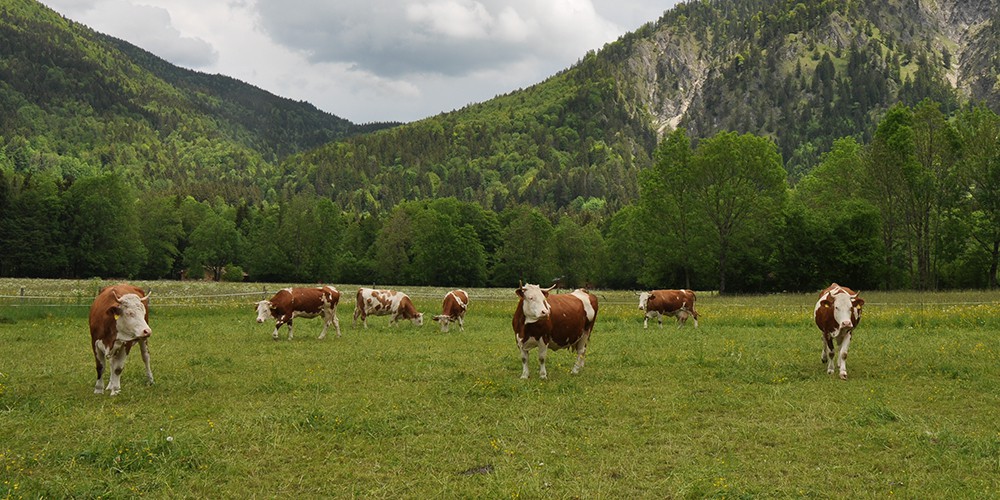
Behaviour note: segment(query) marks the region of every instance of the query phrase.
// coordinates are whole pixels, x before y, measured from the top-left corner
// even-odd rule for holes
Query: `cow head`
[[[447,333],[449,330],[449,324],[451,321],[451,317],[447,315],[442,314],[442,315],[433,316],[433,321],[438,322],[441,327],[441,331]]]
[[[116,303],[108,308],[107,313],[113,316],[116,322],[117,341],[127,342],[150,337],[151,329],[145,318],[146,314],[146,305],[150,294],[140,298],[137,294],[131,293],[120,297],[115,293]]]
[[[271,302],[267,300],[263,300],[256,303],[257,319],[257,323],[262,323],[266,320],[271,317]]]
[[[826,293],[820,298],[820,307],[829,308],[833,308],[833,317],[837,324],[837,329],[852,329],[858,322],[861,316],[861,311],[864,301],[857,292],[852,295],[841,289],[838,288]]]
[[[639,295],[639,302],[638,309],[645,311],[647,309],[647,305],[650,294],[649,292],[640,292]]]
[[[547,289],[541,289],[539,285],[525,284],[516,290],[516,294],[521,297],[522,309],[525,319],[525,323],[533,323],[541,319],[548,317],[550,313],[550,306],[547,300],[548,293],[555,288],[555,284]]]
[[[423,313],[417,313],[416,316],[411,319],[412,323],[417,326],[422,326],[423,324]]]

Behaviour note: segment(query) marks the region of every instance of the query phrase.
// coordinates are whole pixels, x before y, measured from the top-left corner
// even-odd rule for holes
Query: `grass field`
[[[575,357],[565,350],[549,353],[549,380],[539,380],[533,350],[530,379],[524,382],[509,320],[515,304],[512,290],[472,290],[465,332],[440,333],[435,324],[387,326],[386,318],[370,318],[368,330],[352,326],[350,299],[339,306],[343,337],[318,340],[320,320],[297,320],[295,340],[271,341],[272,324],[257,325],[251,303],[277,285],[136,282],[154,289],[151,309],[153,386],[146,385],[138,351],[128,358],[119,396],[93,395],[94,370],[85,315],[98,281],[0,280],[0,355],[0,497],[200,497],[548,498],[855,497],[963,498],[1000,496],[1000,297],[983,291],[928,294],[865,292],[865,315],[851,346],[846,383],[825,373],[819,332],[810,321],[814,295],[727,297],[699,294],[700,328],[643,328],[633,293],[596,291],[602,303],[584,369],[577,377],[569,374]],[[443,289],[406,289],[423,312],[439,312]]]

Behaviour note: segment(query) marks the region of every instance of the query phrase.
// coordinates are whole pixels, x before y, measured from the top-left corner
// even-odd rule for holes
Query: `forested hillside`
[[[810,2],[741,0],[687,2],[537,85],[407,125],[356,127],[303,103],[284,100],[233,80],[175,68],[149,53],[86,29],[28,0],[0,5],[0,268],[4,276],[108,276],[154,278],[190,275],[279,281],[509,286],[518,280],[612,287],[683,287],[729,291],[812,290],[836,280],[858,288],[996,287],[1000,252],[1000,138],[996,109],[1000,89],[996,1],[911,0]]]
[[[220,196],[230,201],[263,199],[274,185],[275,164],[285,156],[372,128],[363,128],[304,103],[281,98],[228,77],[207,75],[175,67],[141,49],[98,33],[63,17],[32,0],[8,0],[0,4],[0,132],[6,151],[20,170],[46,172],[73,178],[95,174],[107,169],[123,174],[135,188],[145,191],[191,194],[200,198]]]

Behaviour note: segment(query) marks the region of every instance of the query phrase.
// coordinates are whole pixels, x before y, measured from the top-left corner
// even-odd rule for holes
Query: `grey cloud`
[[[261,28],[276,42],[306,55],[310,62],[341,62],[383,77],[395,78],[413,74],[438,74],[448,76],[464,76],[483,70],[514,64],[533,57],[547,58],[557,54],[565,57],[566,48],[558,43],[561,36],[571,42],[597,35],[586,32],[591,26],[568,26],[574,20],[566,19],[567,26],[559,26],[559,20],[541,18],[544,10],[536,6],[535,0],[375,0],[364,2],[308,0],[258,0],[257,6]],[[583,56],[585,49],[574,43],[573,53]],[[590,0],[576,0],[587,5]]]

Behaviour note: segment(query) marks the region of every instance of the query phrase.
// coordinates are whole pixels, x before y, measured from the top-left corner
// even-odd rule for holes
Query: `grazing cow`
[[[684,324],[689,316],[693,317],[695,329],[698,325],[698,314],[695,308],[695,293],[690,290],[655,290],[648,292],[639,293],[639,309],[645,311],[644,328],[648,328],[648,319],[655,317],[662,329],[663,316],[676,316],[679,329]]]
[[[847,380],[846,360],[853,331],[859,324],[864,300],[860,298],[859,294],[848,288],[834,283],[822,291],[814,309],[815,322],[822,332],[824,345],[821,361],[828,364],[827,368],[828,374],[833,374],[837,364],[839,364],[839,375],[842,380]],[[835,355],[834,348],[835,339],[840,348],[840,352]]]
[[[334,324],[338,339],[341,335],[339,321],[336,315],[336,310],[341,294],[335,287],[325,286],[313,288],[288,288],[280,290],[269,300],[260,301],[255,305],[258,314],[257,322],[262,323],[272,316],[275,320],[275,328],[272,334],[273,340],[278,340],[280,326],[288,324],[288,340],[293,339],[293,319],[297,317],[310,318],[322,316],[324,320],[323,330],[317,339],[324,339],[330,324]]]
[[[120,377],[128,354],[135,343],[139,344],[146,371],[148,383],[153,383],[147,340],[152,333],[148,321],[148,305],[149,295],[140,288],[126,284],[120,284],[103,288],[96,297],[90,309],[89,320],[92,348],[96,363],[97,378],[93,393],[100,394],[107,389],[112,397],[120,393]],[[101,383],[106,364],[110,364],[110,373],[106,388]]]
[[[469,302],[468,296],[466,292],[460,289],[449,292],[445,297],[442,306],[442,314],[433,317],[434,321],[439,322],[442,332],[448,332],[450,322],[457,321],[464,332],[464,318]]]
[[[542,290],[538,285],[526,284],[516,290],[519,300],[513,316],[512,325],[520,352],[523,368],[521,378],[526,380],[529,376],[528,363],[528,352],[533,347],[538,347],[539,375],[542,380],[547,378],[545,359],[549,348],[555,350],[572,347],[577,351],[577,359],[571,373],[576,374],[584,365],[586,348],[595,323],[598,310],[598,298],[584,289],[579,289],[567,294],[548,294],[555,286]]]
[[[360,316],[366,329],[368,315],[381,316],[390,315],[390,325],[394,324],[400,319],[411,320],[416,326],[423,326],[423,314],[418,312],[410,299],[406,294],[392,290],[380,290],[368,288],[358,288],[354,313],[354,324]]]

